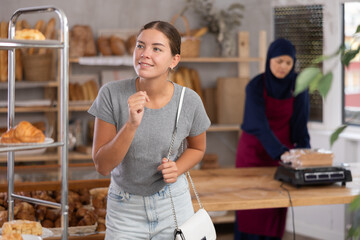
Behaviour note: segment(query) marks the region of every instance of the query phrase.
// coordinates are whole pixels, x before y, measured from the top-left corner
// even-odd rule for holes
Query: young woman
[[[169,22],[155,21],[147,24],[141,29],[137,37],[137,44],[133,54],[133,65],[138,77],[131,79],[111,82],[103,86],[100,90],[98,96],[88,112],[95,116],[93,151],[92,155],[97,171],[103,175],[111,174],[111,182],[108,194],[106,224],[106,239],[110,240],[121,239],[172,239],[175,228],[169,195],[169,183],[172,193],[179,226],[194,214],[192,204],[187,180],[184,173],[198,163],[204,155],[206,144],[206,130],[211,125],[200,98],[192,89],[186,89],[173,149],[170,159],[166,159],[174,129],[179,100],[182,87],[168,80],[169,71],[173,70],[180,61],[180,50],[181,38],[177,30]],[[187,146],[182,153],[181,143],[185,141]]]
[[[296,59],[296,53],[295,48],[291,42],[285,39],[277,39],[270,46],[268,50],[267,56],[265,73],[260,74],[250,81],[246,88],[246,94],[244,118],[242,126],[243,131],[239,141],[236,159],[236,167],[277,166],[282,154],[293,148],[310,148],[310,141],[307,126],[309,111],[309,98],[307,90],[294,97],[293,94],[297,75],[294,70]],[[247,210],[237,211],[237,218],[235,239],[258,240],[273,240],[282,238],[286,221],[287,208],[279,208],[275,209]]]

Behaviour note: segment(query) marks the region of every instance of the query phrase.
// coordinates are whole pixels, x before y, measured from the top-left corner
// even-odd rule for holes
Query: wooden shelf
[[[23,80],[25,81],[16,81],[15,84],[16,89],[22,89],[26,88],[26,89],[30,88],[45,87],[58,87],[58,82],[56,81],[42,81],[38,82],[28,81]],[[7,82],[4,82],[0,83],[0,89],[2,89],[7,90],[8,86],[8,84]]]
[[[207,131],[208,132],[219,132],[236,131],[240,131],[240,123],[238,124],[212,124]]]
[[[225,215],[221,216],[212,216],[210,215],[212,220],[214,224],[219,224],[230,223],[234,223],[235,221],[235,211],[227,211]]]
[[[38,106],[36,107],[15,107],[15,112],[19,113],[22,112],[22,113],[29,112],[56,112],[59,110],[55,107],[45,106]],[[7,108],[2,107],[1,109],[0,107],[0,113],[7,113]]]
[[[195,58],[183,58],[182,57],[181,62],[187,63],[185,62],[200,63],[229,63],[234,62],[232,63],[249,62],[258,62],[262,60],[261,58],[249,57],[226,57],[228,58],[220,57],[199,57]],[[68,61],[71,63],[79,63],[79,58],[72,58]],[[122,58],[121,56],[117,58]],[[99,66],[102,66],[100,63]]]
[[[20,155],[15,157],[15,162],[32,162],[51,161],[57,161],[59,157],[57,154],[58,153],[44,153],[46,154],[36,155]],[[71,160],[91,160],[92,158],[93,157],[89,154],[80,153],[76,152],[69,152],[68,159]],[[5,156],[1,156],[0,159],[0,163],[7,162],[7,157]]]

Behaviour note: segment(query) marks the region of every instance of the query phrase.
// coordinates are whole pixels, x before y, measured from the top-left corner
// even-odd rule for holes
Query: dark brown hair
[[[168,38],[171,51],[171,52],[174,57],[177,53],[178,54],[180,55],[181,37],[179,33],[175,27],[171,24],[167,22],[161,21],[153,21],[144,25],[142,29],[139,31],[139,35],[143,30],[150,29],[155,29],[161,32]]]

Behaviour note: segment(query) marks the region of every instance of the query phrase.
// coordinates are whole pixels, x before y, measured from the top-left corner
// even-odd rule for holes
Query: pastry
[[[126,50],[125,41],[121,38],[115,35],[112,35],[110,38],[110,47],[113,55],[121,56],[125,54],[126,52]]]
[[[5,235],[0,236],[0,240],[23,240],[22,235],[19,233],[15,233],[17,232]]]
[[[12,143],[10,144],[17,143],[21,143],[21,141],[15,137],[15,130],[14,128],[10,128],[10,129],[1,135],[1,137],[0,142],[5,144]]]
[[[34,29],[24,29],[16,31],[15,35],[15,39],[20,40],[45,40],[45,36],[38,30]]]
[[[44,142],[45,138],[45,136],[42,131],[33,126],[30,122],[25,121],[21,121],[15,128],[15,137],[24,143],[40,143]]]
[[[27,234],[41,236],[42,234],[42,227],[40,223],[39,222],[23,220],[13,220],[15,221],[5,222],[2,227],[2,234],[5,235],[9,235],[13,233]]]

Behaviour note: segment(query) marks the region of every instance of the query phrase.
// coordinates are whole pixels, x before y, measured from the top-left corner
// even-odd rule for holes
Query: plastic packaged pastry
[[[322,149],[292,149],[288,152],[284,153],[281,157],[281,161],[284,163],[293,167],[305,167],[326,166],[332,166],[333,162],[333,153],[330,151]]]

